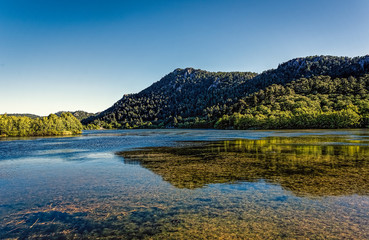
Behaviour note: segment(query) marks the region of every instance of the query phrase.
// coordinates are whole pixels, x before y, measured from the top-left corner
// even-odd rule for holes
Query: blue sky
[[[133,0],[129,1],[105,0],[0,0],[0,113],[32,113],[44,115],[62,110],[83,110],[91,112],[103,111],[121,98],[123,94],[139,92],[176,68],[194,67],[210,71],[250,71],[259,72],[276,67],[281,63],[293,58],[314,55],[359,56],[369,54],[369,0],[312,0],[308,1],[244,0],[190,0],[176,1],[154,0],[150,1]]]

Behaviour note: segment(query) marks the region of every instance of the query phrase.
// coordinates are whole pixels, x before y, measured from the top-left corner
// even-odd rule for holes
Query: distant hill
[[[70,113],[80,121],[89,117],[94,116],[100,113],[90,113],[83,111],[80,110],[76,111],[60,111],[54,114],[60,117],[62,113]],[[9,116],[24,117],[28,117],[34,119],[41,117],[43,117],[38,115],[27,113],[15,113],[13,114],[6,114]]]
[[[60,111],[54,114],[58,115],[56,116],[61,116],[62,113],[67,112],[71,113],[71,114],[79,120],[81,121],[89,117],[94,116],[97,114],[95,113],[90,113],[83,111],[80,110],[76,111]]]
[[[299,94],[304,97],[316,94],[325,95],[330,94],[330,97],[343,98],[349,94],[338,88],[335,84],[346,84],[352,98],[357,98],[359,93],[354,91],[361,91],[360,98],[365,100],[368,88],[364,75],[369,73],[369,56],[351,58],[347,57],[323,56],[311,56],[313,57],[297,58],[281,64],[275,69],[269,70],[259,74],[248,72],[209,72],[190,68],[182,69],[177,69],[149,87],[136,94],[125,95],[110,108],[96,115],[82,120],[84,124],[91,123],[113,127],[131,128],[144,127],[214,127],[215,123],[225,115],[240,114],[256,114],[249,112],[254,108],[262,106],[266,107],[263,97],[268,90],[267,96],[272,99],[267,108],[279,102],[277,98],[287,94],[295,97]],[[315,111],[329,112],[341,110],[331,105],[323,109],[324,103],[321,107]],[[302,94],[295,88],[303,86],[299,82],[305,82],[307,90]],[[324,87],[309,88],[310,84],[315,86],[317,82],[326,82]],[[273,114],[267,112],[261,113],[267,118]],[[351,101],[359,109],[358,102]],[[286,92],[276,90],[283,88]],[[359,115],[365,113],[357,110]],[[282,111],[276,109],[269,111]],[[349,104],[350,100],[345,102]]]
[[[6,114],[9,116],[24,117],[28,117],[32,119],[35,119],[41,117],[39,116],[34,114],[24,113],[16,113],[14,114]]]

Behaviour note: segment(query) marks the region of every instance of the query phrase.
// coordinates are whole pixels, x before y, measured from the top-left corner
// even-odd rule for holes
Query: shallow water
[[[305,238],[318,239],[369,239],[369,130],[243,131],[191,130],[122,130],[118,131],[85,131],[82,136],[70,137],[0,139],[0,238],[39,239],[89,239],[93,238],[128,239],[251,239]]]

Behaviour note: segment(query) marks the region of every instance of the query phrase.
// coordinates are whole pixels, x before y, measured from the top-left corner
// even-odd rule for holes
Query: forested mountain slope
[[[217,104],[222,104],[232,103],[238,100],[238,87],[243,83],[253,78],[257,74],[248,72],[244,73],[238,72],[232,72],[228,73],[220,72],[210,72],[188,68],[184,69],[177,69],[164,77],[159,81],[137,94],[124,95],[122,99],[117,102],[110,108],[101,113],[95,117],[89,118],[82,122],[89,123],[93,121],[98,124],[101,120],[119,127],[121,124],[125,127],[131,127],[154,124],[163,126],[181,119],[200,116],[204,116],[204,109]]]
[[[111,107],[98,115],[83,120],[84,124],[93,123],[110,127],[121,127],[125,128],[138,127],[213,127],[215,122],[225,115],[236,113],[244,114],[246,110],[261,104],[264,99],[258,98],[264,94],[272,99],[272,105],[276,102],[279,95],[292,95],[296,93],[295,85],[286,87],[295,80],[307,79],[313,86],[316,81],[323,81],[327,86],[307,90],[303,96],[311,94],[327,94],[327,89],[335,88],[336,81],[329,81],[325,78],[315,78],[321,76],[327,76],[331,79],[340,78],[347,86],[369,73],[369,56],[352,58],[328,56],[313,56],[315,57],[297,58],[279,65],[277,69],[268,70],[260,74],[235,72],[226,73],[222,72],[209,72],[190,68],[184,69],[177,69],[149,87],[137,94],[126,95]],[[339,91],[333,94],[345,96],[346,92]],[[270,86],[278,86],[277,89],[287,87],[281,92]],[[360,90],[368,90],[365,84]],[[358,89],[350,89],[351,92]],[[217,123],[218,127],[223,125]],[[356,96],[356,92],[351,94]]]
[[[223,129],[277,129],[300,128],[337,128],[360,127],[369,127],[369,73],[361,77],[333,78],[329,76],[317,76],[309,78],[302,78],[285,85],[279,84],[274,84],[262,90],[256,92],[245,97],[231,107],[234,111],[222,116],[216,123],[215,127]]]

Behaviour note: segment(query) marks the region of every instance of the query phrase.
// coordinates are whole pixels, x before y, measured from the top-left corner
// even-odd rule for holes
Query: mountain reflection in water
[[[204,187],[208,184],[219,183],[229,183],[241,181],[253,182],[262,179],[277,184],[299,196],[308,196],[313,197],[357,194],[362,195],[369,195],[369,141],[364,139],[358,140],[332,136],[303,136],[301,137],[269,137],[258,140],[248,140],[244,139],[210,142],[203,142],[183,143],[176,147],[166,147],[144,148],[131,151],[118,152],[118,155],[123,156],[125,163],[137,163],[159,175],[166,181],[179,188],[186,188],[191,189]]]

